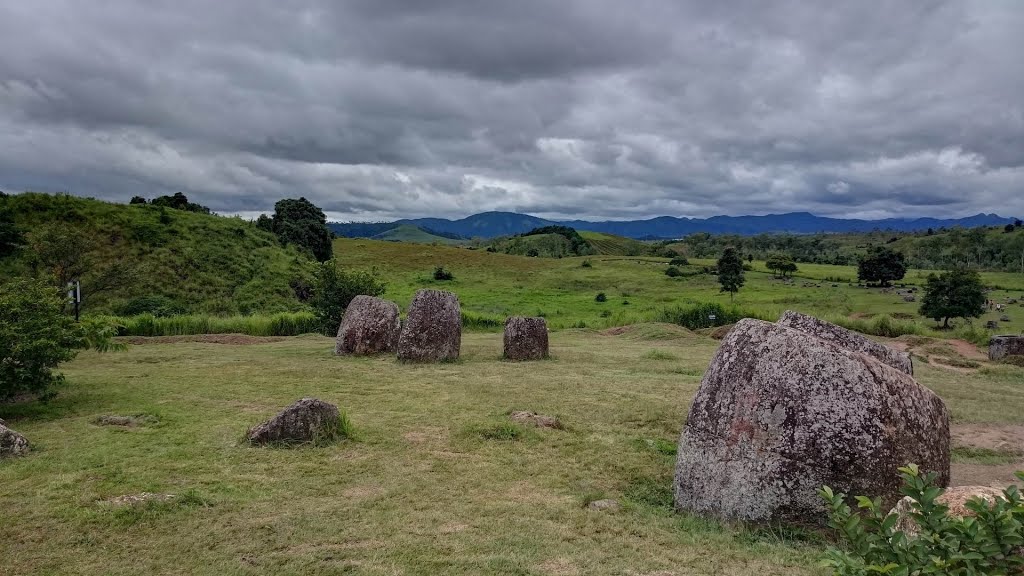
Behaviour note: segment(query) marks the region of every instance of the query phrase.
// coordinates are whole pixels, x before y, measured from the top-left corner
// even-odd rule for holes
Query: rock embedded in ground
[[[990,340],[988,352],[989,359],[994,361],[1003,359],[1008,356],[1024,356],[1024,335],[1002,335],[998,336],[993,336]]]
[[[461,343],[461,312],[458,298],[455,294],[444,291],[423,289],[416,292],[401,331],[398,346],[398,358],[405,361],[424,362],[454,361],[459,358]]]
[[[823,484],[848,494],[880,497],[891,506],[901,497],[897,468],[914,461],[925,471],[937,472],[941,487],[949,483],[949,414],[941,399],[907,374],[862,354],[796,329],[747,318],[738,323],[725,338],[711,362],[694,399],[679,442],[675,478],[675,506],[679,510],[730,520],[824,523],[827,515],[817,492]]]
[[[27,439],[22,435],[7,427],[4,422],[0,419],[0,458],[9,457],[21,456],[27,453],[30,449],[30,445]]]
[[[259,445],[274,444],[294,444],[309,443],[334,439],[339,431],[340,410],[335,405],[313,398],[303,398],[285,409],[273,418],[250,429],[247,434],[247,438],[250,443]]]
[[[604,499],[600,500],[591,501],[587,506],[588,510],[614,512],[619,510],[620,506],[619,502],[613,499]]]
[[[913,376],[913,366],[910,353],[899,351],[869,339],[858,333],[820,319],[793,311],[786,311],[778,321],[779,325],[799,330],[830,342],[848,350],[869,355],[885,364]]]
[[[504,356],[506,360],[520,361],[545,359],[549,356],[549,341],[546,320],[541,317],[511,317],[506,320],[504,327]]]
[[[515,411],[510,414],[510,419],[518,423],[530,425],[541,428],[545,428],[563,430],[564,426],[558,418],[539,414],[535,412],[527,411]]]
[[[936,498],[936,503],[946,505],[949,509],[948,513],[950,517],[957,519],[975,516],[975,513],[966,507],[968,500],[977,497],[983,499],[990,505],[994,503],[995,498],[1005,498],[1002,490],[987,486],[959,486],[949,488],[941,495]],[[901,499],[891,511],[899,517],[895,529],[901,531],[909,536],[915,536],[920,532],[920,528],[916,521],[910,516],[913,500],[908,496]]]
[[[335,355],[370,355],[396,352],[401,328],[399,309],[394,302],[366,295],[358,295],[351,301],[346,310],[338,329],[335,351]]]
[[[101,504],[113,507],[120,507],[133,506],[150,502],[167,502],[177,497],[173,494],[161,494],[155,493],[143,492],[136,494],[129,494],[115,497],[100,501]]]

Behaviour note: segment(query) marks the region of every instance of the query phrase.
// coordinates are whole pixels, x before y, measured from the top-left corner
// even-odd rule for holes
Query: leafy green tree
[[[19,248],[23,241],[23,236],[20,230],[16,225],[13,219],[13,215],[0,203],[0,259],[12,254]]]
[[[321,332],[326,335],[335,335],[338,329],[346,308],[354,297],[360,295],[379,296],[385,292],[386,284],[379,279],[374,271],[346,271],[339,268],[336,260],[332,259],[317,265],[313,278],[311,305],[316,316]]]
[[[943,322],[943,328],[948,328],[949,319],[959,317],[980,317],[985,311],[986,298],[981,278],[976,271],[964,269],[955,269],[938,275],[930,274],[927,279],[919,312],[923,316]]]
[[[212,213],[209,208],[189,201],[186,195],[180,192],[176,192],[173,196],[162,196],[155,198],[151,201],[152,205],[180,210],[206,214]]]
[[[275,212],[271,220],[271,230],[286,244],[294,244],[311,252],[318,261],[325,262],[331,259],[333,254],[332,241],[332,234],[326,224],[326,217],[321,209],[302,197],[298,199],[282,199],[275,204]],[[257,225],[261,227],[261,220],[257,219]]]
[[[888,286],[893,281],[902,279],[905,275],[907,268],[905,257],[903,253],[881,246],[876,246],[869,249],[868,253],[860,258],[858,262],[858,280],[870,283],[877,283],[883,286]]]
[[[143,205],[147,204],[147,200],[141,196],[133,196],[130,200],[129,205]]]
[[[745,282],[742,259],[737,250],[733,247],[727,247],[717,262],[718,280],[721,286],[721,292],[730,292],[730,299],[732,300],[735,294]]]
[[[81,284],[83,304],[93,297],[131,284],[138,273],[138,264],[128,257],[112,258],[104,257],[102,246],[88,231],[62,222],[55,222],[38,226],[27,235],[28,262],[37,275],[49,276],[58,289],[65,290],[68,283],[77,279]]]
[[[124,347],[113,342],[116,327],[100,319],[92,319],[79,325],[63,312],[65,301],[63,291],[41,280],[26,278],[18,278],[0,285],[0,401],[22,394],[44,395],[50,387],[63,381],[63,376],[53,371],[60,363],[72,360],[80,349],[89,348],[105,351]]]
[[[786,254],[776,253],[769,256],[766,260],[766,267],[777,276],[785,277],[797,271],[798,268],[792,257]]]

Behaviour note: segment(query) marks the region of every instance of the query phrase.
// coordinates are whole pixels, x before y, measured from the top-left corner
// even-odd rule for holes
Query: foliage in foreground
[[[909,535],[896,529],[898,514],[883,511],[880,498],[856,497],[857,503],[863,514],[853,512],[846,502],[846,495],[825,487],[819,493],[829,507],[829,526],[838,530],[845,544],[845,549],[829,548],[826,563],[837,576],[858,576],[872,574],[888,574],[899,576],[934,574],[966,576],[1016,574],[1024,570],[1024,557],[1021,550],[1024,545],[1024,503],[1016,486],[1011,486],[1004,491],[1004,497],[989,503],[979,498],[973,498],[965,505],[975,516],[962,518],[951,517],[946,506],[935,501],[944,491],[935,484],[935,473],[922,474],[914,464],[898,469],[903,480],[902,493],[911,498],[910,515],[919,529],[919,534]],[[1024,472],[1018,475],[1024,481]]]
[[[0,400],[23,394],[43,395],[51,387],[63,380],[63,375],[52,372],[60,363],[72,360],[80,349],[90,348],[105,352],[119,347],[112,340],[116,330],[110,323],[97,319],[77,324],[63,312],[65,300],[61,291],[42,280],[16,279],[0,286]]]

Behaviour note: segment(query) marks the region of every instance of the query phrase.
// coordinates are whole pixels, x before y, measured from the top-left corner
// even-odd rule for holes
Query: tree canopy
[[[777,276],[785,277],[797,271],[798,268],[792,257],[786,254],[776,253],[769,256],[766,260],[766,267]]]
[[[151,205],[198,213],[209,214],[211,213],[210,209],[197,203],[193,203],[188,200],[187,196],[180,192],[176,192],[173,196],[161,196],[153,199],[150,203]],[[145,199],[137,196],[132,198],[130,204],[145,204]]]
[[[925,293],[919,311],[920,315],[943,322],[943,328],[949,328],[949,318],[979,317],[984,313],[986,301],[984,286],[979,275],[976,271],[964,269],[956,269],[937,275],[929,274],[924,289]]]
[[[858,280],[870,283],[877,283],[883,286],[887,286],[893,281],[902,279],[906,272],[907,266],[904,254],[883,246],[876,246],[869,249],[868,253],[860,258],[858,262]]]
[[[286,244],[291,243],[309,250],[319,262],[324,262],[331,259],[333,253],[331,232],[326,223],[326,217],[323,211],[303,197],[296,199],[282,199],[276,203],[274,215],[270,219],[270,229]],[[261,216],[257,221],[257,226],[265,228],[267,224],[265,216]]]

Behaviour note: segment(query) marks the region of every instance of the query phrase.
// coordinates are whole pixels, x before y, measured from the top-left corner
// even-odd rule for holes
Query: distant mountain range
[[[802,212],[760,216],[716,216],[706,219],[663,216],[646,220],[593,222],[580,220],[552,221],[528,215],[508,212],[485,212],[457,220],[434,218],[405,219],[387,223],[329,223],[330,227],[341,237],[370,237],[379,235],[401,226],[414,226],[435,234],[487,238],[524,233],[538,227],[554,225],[566,225],[582,231],[595,231],[638,239],[660,239],[677,238],[694,233],[753,235],[764,233],[790,233],[801,234],[855,232],[868,232],[876,229],[906,232],[940,228],[990,226],[1010,224],[1014,219],[991,214],[983,214],[957,219],[938,219],[932,218],[865,220],[828,218]]]

